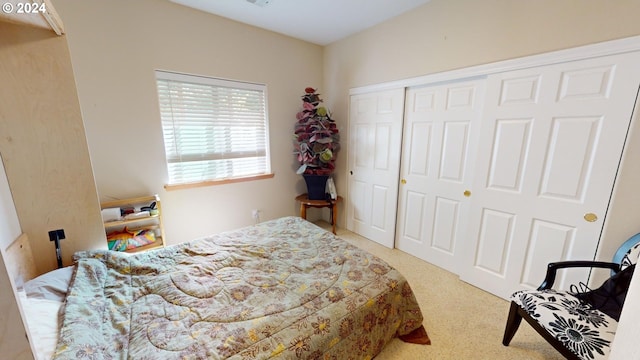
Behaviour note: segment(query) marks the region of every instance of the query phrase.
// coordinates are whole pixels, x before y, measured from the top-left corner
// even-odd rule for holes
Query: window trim
[[[169,191],[175,190],[195,188],[201,187],[221,185],[233,183],[252,181],[259,180],[274,178],[275,174],[273,173],[266,173],[268,174],[255,175],[223,179],[219,180],[212,180],[196,182],[189,183],[173,184],[165,184],[164,188]]]
[[[162,70],[155,70],[155,78],[158,79],[159,73],[162,80],[167,80],[185,82],[227,87],[248,89],[249,90],[261,90],[265,92],[265,100],[266,98],[267,88],[266,84],[254,82],[250,82],[212,77],[203,75],[199,75]]]

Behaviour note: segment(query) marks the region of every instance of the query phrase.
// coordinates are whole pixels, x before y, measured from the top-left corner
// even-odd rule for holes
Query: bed
[[[59,326],[59,336],[42,345],[41,353],[44,358],[53,354],[53,359],[269,359],[365,359],[374,357],[396,335],[407,341],[428,345],[429,339],[422,325],[423,317],[410,286],[400,273],[380,259],[351,245],[328,232],[298,217],[285,217],[253,226],[147,252],[132,255],[106,250],[75,253],[73,266],[44,275],[26,283],[23,306],[31,332],[50,334]],[[59,325],[55,316],[43,325],[34,322],[60,310]]]

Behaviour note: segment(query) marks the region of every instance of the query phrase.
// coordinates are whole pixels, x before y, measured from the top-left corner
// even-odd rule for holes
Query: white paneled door
[[[398,210],[397,248],[454,273],[459,271],[459,248],[465,245],[465,240],[470,200],[466,192],[472,185],[473,164],[484,96],[484,79],[407,89],[406,97],[400,190]]]
[[[367,94],[352,95],[350,102],[349,147],[348,156],[348,199],[346,203],[347,229],[393,249],[396,220],[398,185],[401,147],[404,100],[404,88],[394,90],[384,91]]]
[[[492,75],[487,80],[486,99],[475,165],[467,241],[461,265],[461,279],[504,298],[517,289],[537,287],[543,279],[548,262],[569,259],[593,259],[596,251],[636,98],[640,76],[637,65],[640,61],[637,53],[590,59]],[[573,271],[556,280],[561,288],[585,279],[587,274]]]

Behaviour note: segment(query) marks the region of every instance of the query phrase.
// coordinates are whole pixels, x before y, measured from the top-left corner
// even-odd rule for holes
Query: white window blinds
[[[156,71],[156,75],[161,117],[170,185],[262,175],[270,172],[268,141],[268,126],[266,106],[266,85],[239,82],[166,72]]]

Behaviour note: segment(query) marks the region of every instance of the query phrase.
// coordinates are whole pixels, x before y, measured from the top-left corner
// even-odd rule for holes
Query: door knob
[[[597,221],[598,218],[596,214],[592,213],[588,213],[584,215],[584,219],[588,222],[593,222]]]
[[[404,184],[406,184],[407,180],[406,182],[406,179],[401,179],[401,183]]]
[[[471,195],[471,191],[467,190],[465,190],[463,194],[465,197],[470,197]]]

